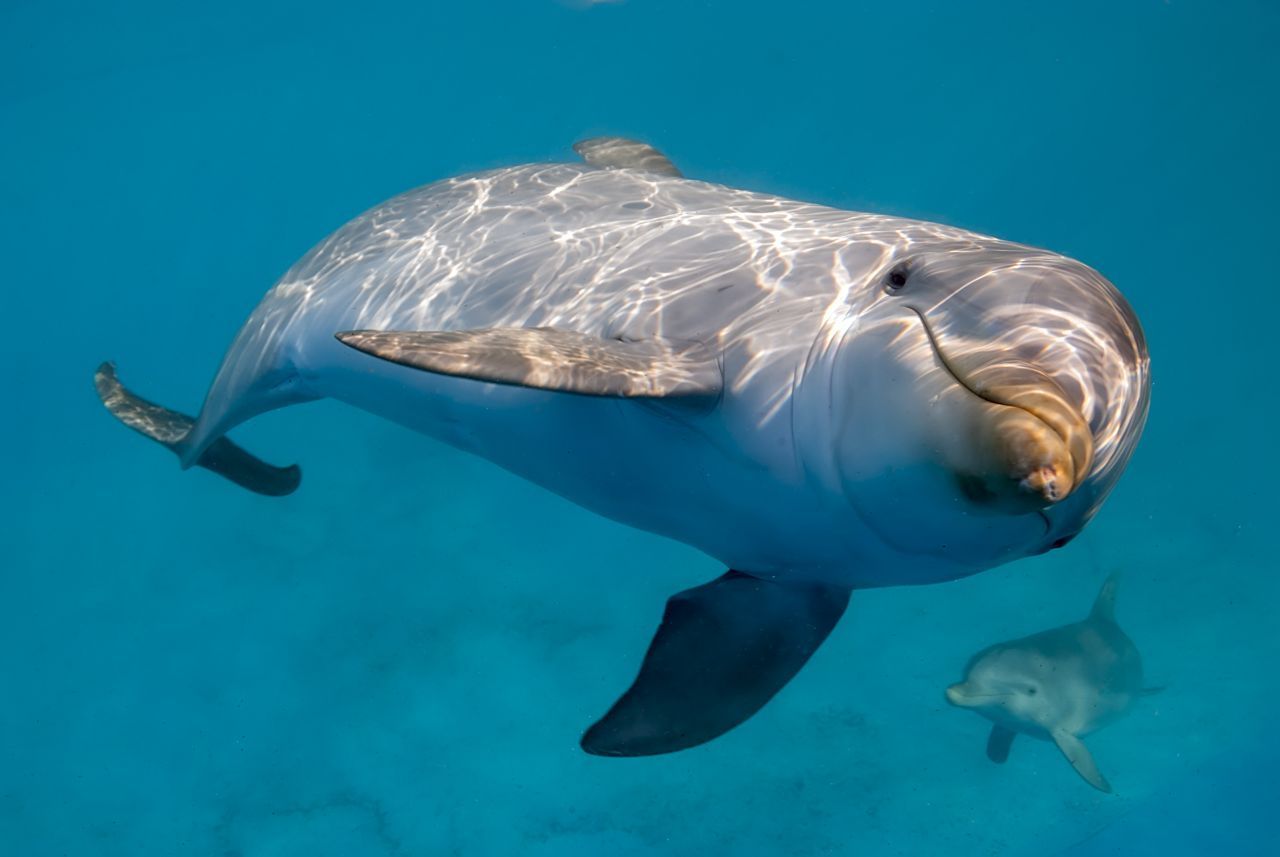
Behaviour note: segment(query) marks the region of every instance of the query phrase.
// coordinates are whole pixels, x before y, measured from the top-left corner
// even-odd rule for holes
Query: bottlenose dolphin
[[[726,564],[724,577],[672,596],[634,684],[581,741],[588,752],[613,755],[659,754],[700,744],[742,723],[788,682],[832,630],[854,589],[950,580],[1064,544],[1092,517],[1127,464],[1149,407],[1148,355],[1138,320],[1114,287],[1095,270],[1063,256],[941,225],[846,211],[690,180],[652,146],[617,138],[596,138],[574,146],[586,163],[532,164],[448,179],[396,196],[340,228],[287,271],[242,326],[195,419],[148,402],[122,387],[109,363],[97,373],[98,392],[116,417],[176,452],[184,467],[203,466],[261,494],[286,494],[298,486],[299,471],[260,462],[224,436],[243,420],[283,405],[334,397],[476,454],[611,519],[688,543]]]
[[[965,670],[965,680],[948,688],[945,695],[951,704],[975,711],[993,722],[986,753],[993,762],[1004,763],[1017,732],[1053,742],[1086,782],[1105,793],[1112,790],[1080,738],[1124,716],[1139,697],[1157,692],[1160,688],[1144,688],[1141,658],[1135,646],[1115,621],[1116,575],[1111,575],[1103,585],[1088,617],[1082,621],[992,646],[973,656]]]

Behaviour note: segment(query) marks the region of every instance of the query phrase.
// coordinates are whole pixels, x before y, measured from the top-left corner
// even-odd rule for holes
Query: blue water
[[[6,3],[0,9],[0,201],[4,486],[0,533],[0,855],[661,855],[1280,854],[1274,817],[1280,590],[1275,553],[1276,237],[1280,12],[1269,2],[899,3],[516,2],[307,3]],[[312,244],[361,210],[406,188],[468,170],[569,156],[573,140],[613,132],[656,142],[691,176],[845,207],[933,219],[1055,249],[1100,268],[1126,293],[1146,325],[1155,376],[1151,422],[1132,465],[1102,514],[1070,548],[943,586],[865,592],[802,674],[760,714],[720,740],[674,756],[619,761],[583,755],[575,741],[631,677],[668,595],[722,571],[690,549],[610,523],[454,450],[330,402],[273,413],[239,430],[238,439],[271,460],[305,465],[304,488],[286,500],[255,497],[204,472],[180,472],[169,454],[113,423],[92,393],[91,370],[106,357],[146,396],[193,412],[234,331],[272,281]],[[1117,794],[1089,790],[1048,743],[1022,742],[1004,767],[984,759],[985,722],[945,705],[941,692],[980,646],[1079,618],[1109,570],[1124,570],[1119,615],[1164,693],[1088,741]]]

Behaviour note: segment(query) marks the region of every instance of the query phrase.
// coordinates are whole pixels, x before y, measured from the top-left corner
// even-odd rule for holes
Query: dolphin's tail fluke
[[[283,496],[295,491],[302,479],[299,466],[277,467],[263,462],[223,436],[200,442],[200,449],[192,450],[189,442],[197,423],[194,418],[162,407],[136,395],[123,386],[116,376],[114,365],[108,362],[101,365],[95,374],[95,384],[98,394],[106,408],[125,425],[161,444],[184,460],[184,466],[195,465],[210,470],[249,490],[268,496]]]

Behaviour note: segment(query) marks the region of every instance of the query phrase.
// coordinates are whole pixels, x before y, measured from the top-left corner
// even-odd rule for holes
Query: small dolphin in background
[[[993,762],[1005,763],[1016,734],[1020,732],[1040,739],[1053,741],[1083,779],[1099,790],[1110,793],[1111,786],[1099,771],[1081,737],[1114,722],[1129,711],[1138,697],[1159,692],[1163,688],[1144,688],[1141,659],[1137,648],[1114,620],[1116,574],[1106,579],[1086,620],[989,647],[973,657],[966,668],[965,680],[946,689],[949,703],[975,711],[993,722],[986,753]]]

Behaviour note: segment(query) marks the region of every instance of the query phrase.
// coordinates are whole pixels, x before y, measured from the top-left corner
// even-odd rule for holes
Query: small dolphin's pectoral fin
[[[496,328],[459,331],[349,331],[335,334],[346,345],[383,360],[430,372],[501,384],[604,397],[640,397],[655,398],[717,395],[722,387],[721,367],[714,353],[700,344],[680,344],[658,339],[638,341],[609,340],[580,333],[544,328]]]
[[[989,759],[998,764],[1002,764],[1007,761],[1013,740],[1016,736],[1016,732],[997,724],[992,727],[988,740],[986,751]]]
[[[1088,749],[1079,738],[1063,730],[1055,730],[1052,734],[1052,739],[1062,753],[1081,777],[1092,786],[1101,791],[1108,793],[1112,792],[1111,786],[1098,769]]]
[[[136,395],[123,386],[116,376],[114,365],[108,362],[101,365],[95,374],[95,387],[104,405],[123,424],[181,455],[180,445],[196,422],[192,417],[157,405]],[[210,444],[195,463],[256,493],[271,496],[282,496],[292,493],[300,484],[301,470],[295,465],[281,468],[263,462],[223,436]]]
[[[1165,691],[1167,687],[1163,686],[1144,687],[1139,691],[1139,695],[1144,697],[1157,695]]]
[[[817,584],[779,583],[731,571],[713,582],[678,593],[668,600],[664,615],[634,683],[601,720],[588,729],[581,741],[583,749],[595,755],[638,756],[666,753],[697,746],[726,732],[752,716],[796,674],[831,631],[847,606],[849,589]]]
[[[667,157],[647,143],[614,136],[603,136],[584,140],[574,144],[573,148],[587,164],[600,168],[631,169],[680,178],[681,173]]]
[[[1090,619],[1115,622],[1115,611],[1116,591],[1119,580],[1119,573],[1111,573],[1104,582],[1094,602],[1090,615]]]

